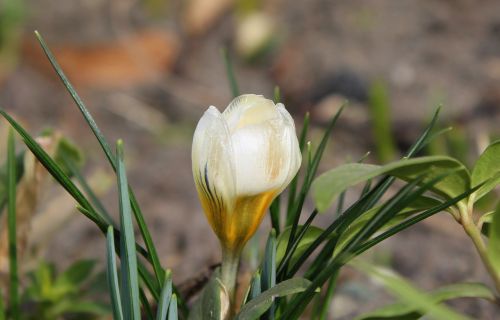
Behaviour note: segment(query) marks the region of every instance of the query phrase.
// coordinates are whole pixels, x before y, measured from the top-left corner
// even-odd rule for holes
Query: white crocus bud
[[[222,114],[216,107],[210,106],[199,122],[193,138],[192,155],[193,173],[198,193],[205,213],[213,229],[220,240],[223,250],[238,254],[250,237],[254,234],[271,202],[290,182],[296,174],[301,164],[301,155],[292,117],[281,103],[275,104],[262,96],[247,94],[235,98]]]

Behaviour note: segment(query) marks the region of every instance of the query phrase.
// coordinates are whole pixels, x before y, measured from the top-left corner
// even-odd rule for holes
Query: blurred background
[[[217,244],[198,203],[191,173],[190,144],[197,121],[210,104],[223,110],[232,98],[222,51],[227,49],[241,92],[262,94],[271,99],[275,85],[280,87],[283,102],[294,116],[299,128],[306,112],[310,111],[313,127],[311,139],[315,145],[323,127],[346,99],[350,102],[335,130],[320,171],[348,161],[355,161],[368,151],[372,152],[368,162],[385,162],[395,159],[416,139],[438,105],[443,104],[440,127],[452,126],[455,130],[428,147],[427,154],[448,153],[470,164],[491,139],[500,134],[500,3],[494,0],[347,1],[221,0],[99,0],[76,1],[40,0],[0,0],[0,105],[12,113],[35,135],[48,127],[57,129],[81,148],[85,155],[85,173],[115,214],[117,195],[113,187],[111,171],[98,145],[70,97],[55,75],[32,33],[39,29],[111,144],[117,137],[125,140],[129,179],[135,190],[158,249],[163,265],[173,269],[175,282],[181,283],[197,276],[220,259]],[[426,290],[458,281],[489,280],[474,250],[456,223],[443,213],[383,243],[375,252],[375,259],[393,268]],[[58,187],[51,185],[38,209],[46,218],[32,221],[31,231],[39,243],[39,256],[63,268],[77,259],[105,259],[105,243],[98,229],[74,209],[74,204]],[[369,310],[390,300],[379,287],[354,272],[345,274],[334,303],[335,319],[351,319],[361,310]],[[477,301],[458,301],[454,306],[481,319],[493,319],[498,310]],[[269,225],[267,216],[253,247],[267,234]],[[332,215],[326,214],[319,222],[331,221]],[[354,193],[346,198],[348,202],[356,198]]]

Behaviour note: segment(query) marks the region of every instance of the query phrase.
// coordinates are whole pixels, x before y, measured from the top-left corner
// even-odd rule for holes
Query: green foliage
[[[484,182],[484,185],[475,192],[473,198],[475,202],[482,198],[500,183],[500,139],[490,144],[477,160],[472,171],[471,178],[471,183],[473,187]]]
[[[327,210],[339,194],[344,191],[349,187],[384,174],[392,175],[407,180],[412,180],[424,173],[428,174],[428,179],[447,171],[456,171],[433,187],[435,191],[450,198],[454,197],[466,191],[470,184],[470,179],[466,168],[459,162],[452,158],[441,156],[429,156],[412,159],[404,159],[381,166],[375,165],[356,163],[342,165],[323,174],[314,181],[312,192],[313,198],[317,207],[321,212]]]
[[[265,291],[250,301],[241,308],[235,319],[238,320],[252,320],[256,319],[265,313],[271,306],[276,297],[282,297],[304,291],[309,286],[311,282],[305,279],[297,278],[288,279]]]
[[[254,272],[247,294],[236,319],[299,319],[309,304],[317,299],[315,318],[326,319],[331,300],[334,296],[337,278],[343,267],[354,258],[391,236],[441,211],[461,212],[467,208],[467,201],[490,191],[498,184],[498,153],[496,144],[492,144],[479,159],[471,175],[461,162],[451,157],[437,156],[414,158],[435,136],[433,132],[438,113],[402,159],[385,165],[354,163],[341,166],[316,177],[320,162],[343,108],[329,122],[319,145],[314,149],[308,141],[309,115],[305,116],[299,143],[301,151],[304,155],[303,168],[291,182],[286,200],[284,194],[274,202],[270,210],[273,229],[269,235],[260,268]],[[19,134],[29,149],[56,180],[77,202],[79,211],[95,223],[107,238],[107,272],[113,319],[153,319],[156,305],[156,319],[221,319],[229,311],[229,294],[220,279],[219,271],[214,272],[188,315],[186,305],[173,284],[171,274],[163,269],[143,215],[127,180],[121,140],[117,144],[117,151],[113,153],[94,119],[62,71],[41,36],[37,33],[41,46],[94,134],[116,176],[119,194],[120,224],[115,224],[80,172],[79,162],[82,157],[72,145],[63,143],[59,153],[54,157],[49,156],[28,132],[2,109],[0,113]],[[90,276],[93,264],[81,261],[56,278],[52,267],[41,264],[33,276],[24,296],[44,306],[37,314],[55,318],[58,314],[75,313],[98,314],[109,310],[81,299],[81,288]],[[388,315],[426,315],[439,318],[460,319],[464,317],[438,303],[442,301],[466,295],[491,299],[483,287],[467,285],[444,288],[429,295],[421,293],[402,279],[377,268],[356,263],[357,267],[381,280],[390,291],[401,296],[400,304],[381,311]],[[372,92],[373,111],[379,116],[377,127],[381,137],[390,134],[389,122],[384,113],[388,104],[383,87]],[[481,223],[490,223],[489,255],[498,269],[498,214],[491,214]],[[318,213],[328,209],[337,198],[337,213],[323,229],[313,225]],[[357,200],[345,209],[343,202],[344,193],[355,185],[365,182],[364,187]],[[232,94],[238,96],[238,86],[226,51],[225,60]],[[8,190],[15,189],[14,152],[10,152],[7,172],[10,176]],[[303,214],[306,199],[311,190],[316,207],[308,214]],[[136,244],[133,215],[135,220],[145,247]],[[395,152],[382,146],[379,154],[386,157]],[[319,298],[318,290],[328,284],[327,292]],[[281,214],[286,216],[282,227]],[[276,93],[276,101],[282,98]]]
[[[38,264],[37,269],[30,274],[30,281],[24,291],[22,298],[22,303],[31,306],[30,308],[23,308],[23,313],[21,319],[46,320],[58,319],[63,316],[78,319],[89,319],[109,314],[110,310],[107,306],[92,301],[86,297],[93,289],[100,290],[98,281],[99,279],[93,272],[95,265],[95,261],[85,260],[81,260],[76,262],[63,272],[57,275],[53,265],[42,262]]]
[[[204,288],[199,298],[195,303],[189,315],[189,320],[224,320],[225,309],[229,307],[228,303],[229,299],[227,291],[220,279],[220,272],[218,268],[212,275],[212,276]]]
[[[437,304],[454,299],[461,298],[479,298],[494,301],[494,295],[488,287],[481,283],[459,283],[443,287],[428,293],[420,293],[420,295],[425,295],[427,299],[423,303],[432,301],[432,303]],[[421,318],[426,312],[420,308],[411,300],[410,303],[406,302],[399,302],[385,306],[372,312],[366,313],[356,318],[356,320],[416,320]],[[402,300],[411,299],[406,288],[410,284],[402,282],[398,288],[405,292],[406,299],[399,299]],[[395,277],[394,274],[389,273],[387,281],[394,281],[390,277]],[[403,280],[396,277],[397,281]],[[394,283],[390,286],[398,285]],[[410,290],[418,290],[414,288]]]
[[[462,297],[478,297],[482,298],[493,299],[493,295],[486,286],[479,284],[469,284],[455,285],[440,289],[431,294],[424,293],[414,287],[406,280],[389,270],[374,266],[368,264],[357,259],[355,262],[351,263],[354,267],[368,274],[381,283],[389,291],[399,299],[401,303],[389,306],[369,314],[362,316],[356,319],[417,319],[426,314],[431,319],[435,319],[464,320],[469,318],[454,311],[438,303],[447,300]]]
[[[372,130],[374,134],[375,144],[378,160],[383,163],[394,159],[396,154],[396,149],[392,132],[391,133],[390,104],[387,89],[384,83],[378,81],[373,83],[370,89],[369,96],[369,102],[372,124]]]
[[[10,312],[13,319],[16,320],[20,319],[19,283],[18,266],[17,241],[16,222],[17,218],[16,213],[16,193],[17,185],[16,162],[15,147],[14,134],[12,129],[10,129],[8,134],[7,153],[7,178],[6,183],[7,187],[8,233],[9,268],[9,292]]]
[[[496,209],[491,216],[492,221],[489,230],[488,255],[491,260],[493,267],[497,273],[500,273],[500,203]]]

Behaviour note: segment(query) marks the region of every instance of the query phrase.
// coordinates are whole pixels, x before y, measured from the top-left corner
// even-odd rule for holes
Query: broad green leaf
[[[500,274],[500,203],[496,209],[492,216],[492,222],[489,227],[489,236],[487,252],[488,252],[488,256],[492,262],[493,266],[498,274]]]
[[[399,298],[401,302],[410,305],[417,311],[428,316],[430,319],[443,320],[441,319],[454,320],[464,320],[469,318],[456,312],[449,308],[436,302],[432,297],[416,288],[406,280],[393,272],[387,269],[370,265],[358,259],[349,264],[353,266],[357,269],[369,275],[378,281],[390,292],[395,296]]]
[[[479,157],[475,164],[471,174],[471,186],[475,186],[485,182],[485,184],[474,193],[474,200],[477,201],[494,188],[500,183],[500,140],[497,140],[489,145],[483,153]]]
[[[494,301],[495,297],[491,290],[485,285],[481,283],[459,283],[440,288],[426,295],[436,304],[449,300],[460,298],[480,298]],[[416,320],[421,318],[424,314],[416,308],[413,304],[409,304],[401,302],[399,302],[385,306],[379,309],[362,315],[356,318],[356,320],[398,320],[402,319],[407,320]]]
[[[291,259],[291,264],[295,263],[297,258],[301,256],[305,252],[309,245],[315,241],[322,233],[324,230],[318,227],[310,226],[306,232],[299,243]],[[277,264],[281,263],[282,259],[284,258],[290,234],[291,227],[292,226],[288,227],[279,235],[278,240],[276,255],[276,260]],[[297,226],[297,231],[299,234],[304,226]]]
[[[322,174],[312,183],[312,195],[316,206],[321,213],[328,209],[339,194],[348,188],[362,182],[376,177],[382,175],[392,175],[405,180],[412,180],[425,173],[429,173],[425,182],[443,173],[447,170],[455,171],[434,186],[432,190],[439,194],[448,197],[454,197],[462,193],[468,189],[470,185],[470,179],[468,171],[463,164],[452,158],[441,156],[430,156],[417,158],[399,160],[382,166],[367,164],[355,163],[343,165]]]
[[[411,203],[411,205],[402,210],[383,227],[379,231],[383,231],[397,224],[415,214],[431,208],[440,204],[441,202],[435,199],[423,196],[421,196]],[[381,206],[377,206],[365,212],[348,227],[342,234],[339,239],[335,249],[334,255],[336,255],[361,228],[381,209]]]
[[[272,304],[276,297],[281,297],[301,292],[307,289],[311,282],[308,280],[300,278],[294,278],[283,281],[272,288],[264,292],[243,306],[235,319],[238,320],[255,320],[266,312]]]

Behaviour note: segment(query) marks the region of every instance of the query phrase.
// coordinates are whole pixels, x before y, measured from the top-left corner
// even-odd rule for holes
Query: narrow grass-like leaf
[[[386,87],[382,82],[378,81],[371,86],[369,94],[369,104],[373,127],[373,131],[376,149],[378,158],[381,163],[384,163],[393,159],[396,153],[396,149],[391,128],[391,125],[389,99]]]
[[[443,305],[437,304],[435,299],[417,289],[404,279],[392,272],[386,269],[379,268],[357,260],[357,261],[350,264],[355,267],[355,268],[371,276],[381,282],[387,290],[391,292],[403,302],[413,306],[420,312],[429,316],[430,318],[438,320],[444,319],[451,320],[464,320],[469,318],[454,311]]]
[[[383,209],[366,224],[356,235],[339,255],[330,260],[327,264],[323,261],[319,260],[316,264],[316,271],[310,272],[313,268],[308,270],[309,276],[313,276],[313,281],[310,287],[304,293],[293,299],[290,303],[291,307],[286,311],[283,317],[287,319],[296,319],[303,311],[314,295],[315,288],[323,285],[334,273],[338,271],[340,267],[355,256],[356,250],[356,246],[364,239],[368,238],[401,209],[407,206],[410,201],[415,197],[419,196],[440,180],[447,175],[442,175],[442,177],[437,177],[426,183],[416,191],[412,192],[413,187],[420,182],[416,180],[409,184],[393,197],[389,202],[385,204]]]
[[[4,302],[3,303],[4,299],[0,294],[0,320],[6,320],[6,316]]]
[[[117,169],[120,213],[120,222],[123,233],[121,240],[122,246],[121,258],[122,264],[122,283],[126,285],[122,287],[122,306],[124,306],[124,311],[125,320],[140,320],[140,314],[139,285],[137,271],[137,260],[135,246],[135,239],[131,211],[127,180],[123,156],[123,143],[120,139],[117,143],[117,156],[118,164]]]
[[[238,85],[233,68],[233,66],[227,49],[225,48],[224,47],[221,51],[223,59],[225,64],[226,70],[226,74],[229,84],[231,92],[231,93],[234,98],[240,95],[240,91],[239,90]]]
[[[71,180],[57,164],[41,147],[14,119],[7,114],[4,110],[0,109],[0,114],[6,119],[22,138],[26,145],[40,162],[67,192],[77,201],[79,205],[87,210],[89,219],[90,219],[105,233],[107,228],[107,224],[104,219],[95,210],[87,199]]]
[[[247,302],[252,300],[262,293],[261,282],[261,275],[260,271],[257,271],[255,275],[254,275],[252,279],[251,284],[250,290]]]
[[[117,163],[116,158],[113,154],[110,147],[95,121],[83,102],[57,62],[54,56],[39,33],[35,30],[35,34],[43,50],[50,62],[53,68],[70,94],[99,143],[105,154],[113,170],[116,172],[117,168]],[[129,192],[132,209],[150,257],[150,262],[152,263],[158,285],[159,287],[163,282],[164,273],[160,263],[158,255],[151,236],[139,206],[132,190],[130,188]]]
[[[274,230],[279,234],[280,232],[280,219],[281,195],[278,195],[273,201],[270,206],[269,210],[270,210],[271,225]]]
[[[481,283],[458,283],[443,287],[438,289],[426,295],[436,304],[441,302],[459,298],[479,298],[494,301],[495,297],[491,290],[485,285]],[[385,306],[377,310],[359,316],[354,320],[396,320],[400,319],[411,320],[415,320],[419,319],[423,316],[423,312],[419,311],[419,308],[413,303],[410,304],[401,302],[397,302],[393,304]]]
[[[111,303],[113,314],[113,320],[123,320],[123,312],[121,303],[120,294],[119,284],[117,271],[116,258],[114,236],[113,227],[109,226],[107,230],[106,236],[107,240],[107,277],[109,289],[110,289]]]
[[[160,302],[158,306],[156,320],[163,320],[167,319],[167,313],[169,306],[171,302],[172,294],[172,284],[171,271],[167,269],[166,273],[165,280],[160,299]]]
[[[268,310],[275,298],[289,295],[303,291],[309,286],[311,282],[305,279],[299,278],[294,278],[282,282],[270,289],[265,291],[242,307],[235,320],[252,320],[256,319],[262,315]]]
[[[284,269],[288,266],[289,262],[294,262],[293,260],[294,256],[296,259],[298,255],[304,251],[296,250],[301,246],[307,246],[311,238],[307,239],[307,238],[303,241],[304,237],[308,232],[312,222],[318,213],[319,212],[315,209],[310,215],[305,223],[299,228],[300,230],[297,236],[295,237],[294,242],[288,251],[289,252],[284,251],[282,255],[282,259],[280,259],[280,266],[278,270],[278,274],[282,274],[287,271]],[[308,234],[311,235],[314,233],[315,229],[312,229],[313,232]],[[289,241],[289,238],[286,239]]]
[[[262,266],[261,291],[264,291],[270,289],[276,285],[276,250],[277,244],[276,237],[276,233],[274,229],[272,229],[269,235],[266,245],[264,258]],[[274,306],[272,305],[267,313],[262,317],[265,319],[274,319]]]
[[[116,226],[111,216],[105,207],[97,196],[92,189],[76,164],[72,160],[67,157],[63,155],[62,160],[70,172],[76,179],[83,190],[91,202],[94,207],[100,212],[107,223],[116,227]]]
[[[11,127],[8,134],[7,153],[7,206],[8,214],[7,218],[8,222],[9,276],[9,307],[12,319],[16,320],[20,319],[19,281],[18,271],[17,248],[16,221],[16,181],[16,167],[15,144],[13,131]]]
[[[287,245],[286,254],[290,251],[293,245],[300,217],[301,211],[315,175],[317,171],[319,164],[327,145],[330,135],[346,104],[343,104],[332,119],[329,124],[317,149],[311,162],[308,161],[307,171],[298,197],[294,203],[290,216],[290,220],[292,221],[289,241]],[[288,264],[286,263],[283,268],[286,271],[288,267]]]
[[[143,290],[139,290],[139,295],[140,301],[142,308],[142,314],[145,315],[146,320],[154,320],[155,318],[153,313],[152,308],[146,295],[144,291]]]
[[[326,293],[323,299],[323,302],[320,309],[318,319],[321,320],[326,320],[328,319],[328,315],[335,290],[338,276],[338,272],[337,272],[329,279]]]
[[[452,199],[438,205],[419,214],[414,216],[395,226],[375,237],[358,246],[355,250],[355,255],[358,255],[365,251],[384,240],[398,233],[419,222],[432,216],[433,215],[443,211],[453,205],[466,198],[480,187],[481,185],[475,187]]]
[[[299,175],[300,171],[299,171],[290,183],[288,195],[287,217],[287,221],[286,226],[291,225],[292,221],[292,217],[293,205],[295,201],[296,194]],[[308,111],[304,117],[302,128],[299,139],[299,147],[302,155],[305,146],[309,127],[310,115]]]
[[[171,299],[170,302],[168,313],[168,317],[167,320],[177,320],[178,318],[177,296],[176,294],[173,294]]]

